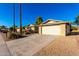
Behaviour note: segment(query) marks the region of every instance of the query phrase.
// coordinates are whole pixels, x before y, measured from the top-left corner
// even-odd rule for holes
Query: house
[[[38,32],[38,26],[33,24],[31,24],[28,26],[31,31],[34,32]]]
[[[35,25],[31,24],[30,23],[29,28],[33,31],[35,31]]]
[[[49,19],[48,20],[44,22],[44,23],[39,26],[39,34],[48,35],[56,35],[65,36],[71,33],[70,28],[71,30],[71,26],[69,22],[65,22],[57,20]]]
[[[16,31],[19,32],[20,32],[20,28],[16,28]]]

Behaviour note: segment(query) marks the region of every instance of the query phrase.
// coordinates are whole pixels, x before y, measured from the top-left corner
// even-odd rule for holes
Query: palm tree
[[[15,33],[15,4],[13,4],[13,30]]]
[[[20,2],[20,33],[22,36],[22,7]]]
[[[39,25],[43,23],[43,21],[42,17],[38,16],[40,17],[37,17],[36,22],[37,25]]]

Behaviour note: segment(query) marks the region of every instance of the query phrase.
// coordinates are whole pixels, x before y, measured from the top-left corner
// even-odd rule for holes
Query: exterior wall
[[[42,26],[39,26],[39,34],[42,34]]]
[[[62,36],[66,36],[66,24],[62,24],[60,25],[61,27],[61,34]]]
[[[35,31],[35,27],[33,26],[32,25],[31,30]]]
[[[25,30],[29,29],[27,28],[26,26]]]
[[[17,32],[20,32],[20,29],[17,29]]]
[[[52,35],[56,35],[65,36],[69,33],[70,33],[70,26],[65,24],[61,24],[57,25],[45,26],[39,27],[39,34],[41,34]]]
[[[61,35],[61,29],[59,25],[54,25],[56,26],[43,26],[42,29],[42,34],[51,35]]]

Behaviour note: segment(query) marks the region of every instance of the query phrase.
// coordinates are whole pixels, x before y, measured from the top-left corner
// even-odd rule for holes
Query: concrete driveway
[[[30,35],[27,37],[22,38],[14,40],[8,41],[7,40],[7,45],[12,55],[17,56],[29,56],[33,55],[41,49],[48,45],[50,43],[55,39],[57,38],[57,36],[45,35],[33,34],[31,35]]]

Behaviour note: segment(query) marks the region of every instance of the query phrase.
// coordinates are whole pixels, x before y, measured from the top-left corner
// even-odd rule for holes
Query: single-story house
[[[20,28],[16,28],[16,31],[19,32],[20,32]]]
[[[35,25],[31,24],[30,23],[29,28],[33,31],[35,31]]]
[[[39,34],[48,35],[56,35],[65,36],[71,33],[71,29],[70,31],[71,27],[71,26],[69,22],[65,22],[57,20],[50,19],[44,22],[44,23],[39,26]]]
[[[31,24],[28,26],[28,30],[29,29],[33,32],[38,32],[38,26],[33,24]]]

